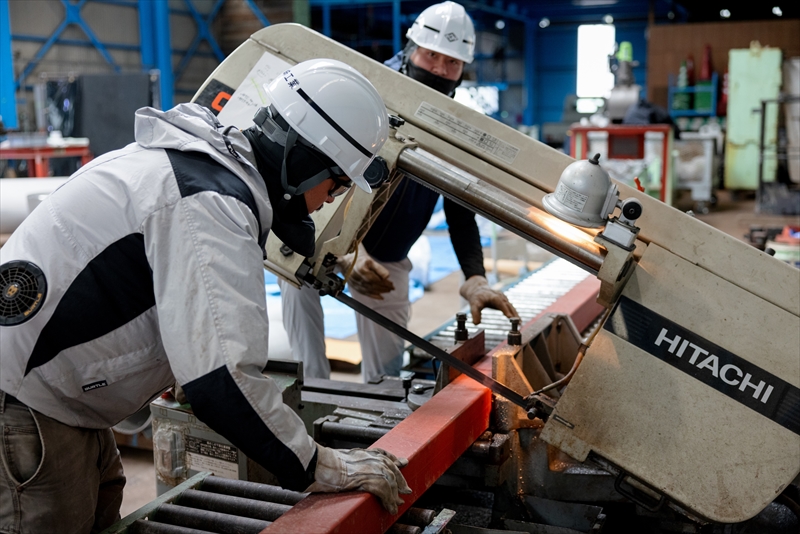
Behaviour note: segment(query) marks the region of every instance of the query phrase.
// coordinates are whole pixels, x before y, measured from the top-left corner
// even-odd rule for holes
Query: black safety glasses
[[[350,189],[353,184],[352,180],[345,181],[338,177],[333,175],[329,176],[333,180],[334,184],[330,191],[329,191],[328,195],[332,197],[337,197],[342,195]]]

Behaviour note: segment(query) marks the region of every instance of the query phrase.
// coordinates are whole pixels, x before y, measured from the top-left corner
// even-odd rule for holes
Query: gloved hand
[[[394,285],[389,279],[389,271],[370,257],[362,245],[359,245],[358,255],[353,266],[354,254],[349,254],[339,258],[337,264],[346,277],[349,273],[347,282],[353,290],[375,299],[383,300],[382,294],[394,290]]]
[[[385,509],[393,515],[397,513],[398,507],[404,502],[398,495],[412,493],[399,469],[408,465],[407,459],[400,459],[381,449],[333,449],[317,444],[317,463],[314,482],[305,490],[309,492],[336,492],[354,490],[370,492],[380,499]]]
[[[467,280],[460,288],[460,295],[467,300],[470,306],[473,319],[473,323],[477,325],[481,322],[481,310],[487,307],[499,310],[507,317],[519,317],[514,307],[502,293],[490,287],[485,277],[478,275],[474,275]]]

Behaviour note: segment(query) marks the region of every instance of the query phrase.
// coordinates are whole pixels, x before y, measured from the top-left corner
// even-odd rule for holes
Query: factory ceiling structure
[[[54,23],[51,33],[41,33],[19,21],[21,6],[8,0],[0,0],[0,57],[4,59],[0,97],[0,111],[7,126],[16,127],[16,104],[36,81],[36,74],[53,70],[52,66],[41,67],[55,47],[93,48],[110,72],[138,70],[145,72],[158,70],[161,105],[169,108],[173,102],[187,99],[196,89],[197,82],[183,77],[194,58],[220,63],[226,55],[219,43],[223,13],[229,0],[176,0],[168,2],[137,2],[133,0],[61,0],[43,11],[52,13]],[[489,0],[463,2],[485,42],[484,49],[478,51],[475,82],[495,84],[504,89],[513,86],[519,93],[519,122],[528,125],[546,120],[546,106],[539,97],[541,83],[551,85],[551,78],[537,78],[543,66],[542,54],[559,55],[563,37],[548,37],[568,27],[573,31],[577,25],[613,21],[624,39],[629,32],[634,37],[637,56],[642,64],[638,74],[644,78],[645,25],[728,20],[753,20],[797,17],[799,7],[793,3],[777,6],[754,3],[730,6],[728,2],[677,2],[673,0],[576,0],[556,2]],[[256,28],[299,18],[322,33],[375,59],[385,60],[400,48],[406,31],[416,16],[427,6],[427,2],[392,0],[369,1],[311,0],[277,10],[274,6],[288,2],[271,3],[255,0],[235,0],[246,8]],[[138,34],[119,41],[102,25],[106,22],[99,13],[99,6],[114,10],[114,19],[129,20],[139,26]],[[128,60],[123,64],[115,57],[121,54],[136,54],[136,60]],[[12,44],[25,46],[25,52],[12,53]],[[93,16],[100,23],[96,29],[91,24]],[[519,66],[505,67],[508,61],[517,62]]]

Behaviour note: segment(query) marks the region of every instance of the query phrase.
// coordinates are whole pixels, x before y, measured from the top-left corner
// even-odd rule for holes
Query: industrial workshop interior
[[[800,530],[800,3],[662,0],[0,0],[0,533],[217,534],[389,533],[394,534],[797,534]]]

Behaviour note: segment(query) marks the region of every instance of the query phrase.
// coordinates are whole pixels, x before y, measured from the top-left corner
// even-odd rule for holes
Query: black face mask
[[[281,171],[284,153],[284,147],[267,139],[258,127],[254,126],[243,131],[254,151],[258,170],[264,180],[273,210],[273,221],[271,229],[279,239],[297,253],[307,257],[313,256],[315,247],[313,220],[309,216],[304,194],[293,195],[288,201],[284,198],[285,192],[281,184]],[[297,143],[289,153],[287,160],[287,169],[292,170],[286,175],[291,185],[296,187],[328,166],[329,162],[322,160],[318,155],[311,153],[311,149]]]
[[[433,89],[451,97],[454,95],[456,88],[461,84],[461,78],[454,81],[434,74],[416,65],[409,59],[406,65],[406,72],[408,76]]]

